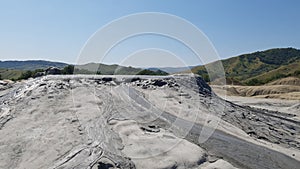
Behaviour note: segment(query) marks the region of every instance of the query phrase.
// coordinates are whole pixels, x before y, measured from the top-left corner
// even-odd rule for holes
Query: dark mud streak
[[[242,168],[265,169],[296,169],[300,166],[300,162],[279,152],[271,150],[265,147],[260,146],[240,139],[236,137],[223,132],[219,130],[215,130],[213,134],[205,143],[201,144],[201,146],[218,156],[224,157],[224,159]],[[202,125],[198,124],[194,124],[194,125],[190,132],[186,137],[186,139],[194,143],[199,145],[198,140],[200,133],[202,129]],[[171,123],[175,124],[174,121],[179,118],[166,112],[165,111],[162,115],[164,118],[170,120]],[[181,119],[181,122],[178,127],[183,128],[190,125],[191,122]]]
[[[271,150],[265,147],[254,144],[238,138],[232,135],[230,135],[219,130],[215,130],[212,136],[204,143],[200,145],[212,153],[219,156],[241,168],[266,169],[296,169],[300,166],[300,162],[288,156],[276,151]],[[167,112],[162,112],[158,109],[156,107],[153,113],[161,114],[161,120],[164,121],[166,120],[169,124],[178,125],[177,128],[189,130],[191,122],[185,120],[177,117]],[[199,124],[194,124],[189,133],[185,138],[190,141],[194,143],[199,145],[198,140],[203,126]],[[143,98],[137,94],[132,94],[136,91],[132,88],[130,97],[139,104],[147,108],[147,101]],[[180,131],[173,131],[173,133],[180,133]],[[176,130],[175,127],[171,129]]]

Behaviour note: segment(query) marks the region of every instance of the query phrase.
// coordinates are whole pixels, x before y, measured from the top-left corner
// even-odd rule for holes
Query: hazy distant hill
[[[80,65],[76,65],[76,69],[86,70],[91,72],[94,73],[98,72],[101,74],[108,75],[117,74],[121,74],[132,75],[136,74],[141,71],[143,70],[138,68],[128,67],[121,66],[114,64],[115,65],[110,65],[95,63],[87,63],[89,64]]]
[[[68,65],[69,64],[59,62],[55,62],[40,60],[30,60],[26,61],[0,61],[0,73],[1,79],[18,79],[24,71],[30,70],[32,71],[38,69],[45,69],[52,66],[53,67],[63,68],[64,67]]]
[[[256,52],[242,55],[223,60],[222,61],[228,82],[226,83],[238,83],[248,85],[258,85],[265,84],[278,79],[286,77],[293,76],[300,77],[300,50],[292,48],[277,48],[264,51]],[[198,74],[202,76],[207,80],[208,80],[207,72],[204,66],[197,66],[192,69],[192,72]],[[209,63],[212,65],[215,63]]]
[[[79,74],[92,73],[97,73],[105,75],[114,75],[112,74],[121,75],[135,75],[139,74],[150,75],[167,75],[168,73],[159,69],[148,70],[139,68],[135,68],[130,66],[129,67],[117,65],[116,64],[110,65],[95,63],[90,63],[88,64],[75,66],[75,73]]]
[[[154,71],[161,70],[168,73],[172,74],[173,73],[188,71],[192,69],[193,67],[197,67],[195,66],[189,66],[185,67],[164,67],[154,68],[156,67],[150,68],[148,68],[146,69]]]
[[[135,75],[139,74],[148,75],[165,75],[169,74],[165,72],[160,70],[147,70],[138,68],[121,66],[114,64],[115,65],[110,65],[94,63],[88,63],[90,64],[80,65],[76,65],[75,68],[75,74],[96,74],[111,75],[115,74],[130,75]],[[6,61],[0,62],[0,78],[3,79],[18,79],[21,75],[23,73],[29,70],[33,71],[37,69],[45,69],[52,66],[57,67],[62,69],[68,65],[69,64],[58,62],[52,62],[39,60],[37,61]]]
[[[41,60],[30,60],[26,61],[0,61],[0,68],[9,69],[24,70],[28,70],[43,69],[47,68],[51,66],[61,68],[65,67],[67,65],[66,63],[56,62],[47,61]]]

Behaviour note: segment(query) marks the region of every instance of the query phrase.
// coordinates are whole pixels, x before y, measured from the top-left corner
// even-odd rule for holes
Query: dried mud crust
[[[157,168],[200,168],[207,168],[216,167],[221,165],[239,168],[282,168],[286,167],[291,168],[298,166],[299,162],[275,151],[267,149],[217,130],[205,144],[198,144],[199,131],[203,127],[199,124],[195,124],[186,137],[182,138],[180,129],[185,128],[189,122],[183,119],[174,128],[170,127],[177,117],[154,106],[145,96],[144,91],[169,89],[175,95],[186,98],[181,104],[176,100],[176,104],[185,105],[197,95],[201,98],[201,106],[205,109],[208,103],[218,111],[218,104],[224,102],[213,93],[208,85],[199,77],[160,77],[96,76],[47,76],[49,77],[31,80],[22,85],[13,87],[11,91],[1,96],[0,137],[0,151],[5,153],[0,154],[0,168],[139,168],[150,167],[155,160],[141,161],[133,159],[132,153],[141,154],[130,148],[131,144],[137,144],[130,137],[138,135],[145,138],[145,142],[140,147],[142,151],[150,151],[149,143],[154,142],[163,145],[160,139],[150,140],[151,137],[169,140],[183,140],[184,144],[165,156],[160,156],[161,160],[170,157],[171,161],[165,163],[157,164]],[[288,147],[299,148],[299,139],[295,136],[299,135],[299,123],[282,114],[239,106],[225,101],[225,110],[222,115],[222,119],[240,128],[254,138],[261,139]],[[189,154],[192,158],[181,158],[182,162],[173,156],[183,148],[196,150]],[[120,123],[118,129],[114,129],[113,120],[120,122],[131,122],[130,124]],[[253,163],[257,153],[266,158]],[[216,102],[210,102],[210,97],[214,97]]]

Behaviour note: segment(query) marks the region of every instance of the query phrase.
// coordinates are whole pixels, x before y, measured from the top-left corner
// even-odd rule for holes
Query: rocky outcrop
[[[46,69],[45,72],[46,75],[57,75],[61,74],[62,70],[56,67],[50,67]]]

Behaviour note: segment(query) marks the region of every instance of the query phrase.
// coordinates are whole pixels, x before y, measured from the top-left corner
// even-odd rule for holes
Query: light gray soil
[[[291,114],[241,106],[224,100],[215,95],[210,88],[200,77],[182,76],[155,77],[147,76],[78,76],[50,76],[29,80],[23,83],[15,84],[10,88],[1,92],[0,101],[0,168],[11,169],[60,168],[102,168],[157,168],[161,169],[208,168],[270,168],[295,169],[300,166],[298,154],[292,152],[299,152],[300,146],[299,138],[300,122]],[[231,125],[232,130],[237,131],[248,137],[240,137],[221,128],[224,123]],[[214,129],[207,141],[201,142],[201,131],[205,129]],[[215,118],[219,120],[217,128],[211,128]],[[201,121],[202,117],[210,115],[212,120]],[[268,144],[265,146],[255,143],[260,140]],[[195,121],[191,121],[193,114],[197,116]],[[165,108],[158,103],[166,103]],[[276,145],[274,148],[268,145]]]

